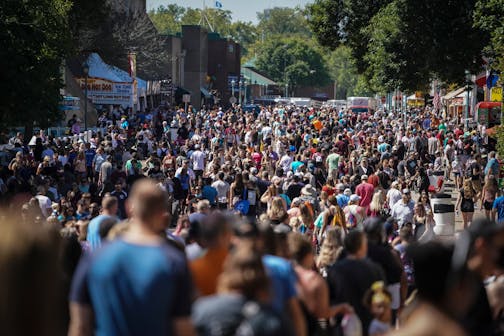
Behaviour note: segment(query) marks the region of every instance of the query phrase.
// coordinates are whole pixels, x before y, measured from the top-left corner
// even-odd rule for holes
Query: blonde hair
[[[475,193],[475,191],[472,185],[472,183],[471,179],[465,179],[463,183],[463,194],[465,198],[470,198],[474,197]]]
[[[289,226],[293,229],[293,231],[297,232],[298,228],[300,227],[302,223],[301,219],[297,216],[296,217],[292,217],[289,222]]]
[[[130,222],[129,220],[125,220],[112,226],[112,227],[109,231],[106,238],[110,241],[116,239],[116,238],[121,236],[129,230],[130,226]]]
[[[383,194],[382,190],[377,190],[379,191],[375,192],[372,198],[372,200],[370,204],[370,210],[373,211],[379,212],[382,208],[383,210],[384,202]]]
[[[340,227],[329,227],[326,232],[326,237],[323,242],[321,248],[320,253],[316,260],[317,266],[320,269],[331,265],[335,263],[341,253],[342,249],[343,241],[343,229]]]
[[[270,220],[283,220],[284,218],[287,214],[283,198],[279,197],[273,197],[268,211],[267,212],[268,216]]]

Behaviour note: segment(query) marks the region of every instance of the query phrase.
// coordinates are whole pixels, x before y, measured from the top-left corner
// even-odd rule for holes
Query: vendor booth
[[[87,80],[87,94],[90,101],[95,105],[103,108],[120,105],[125,109],[130,108],[134,110],[142,110],[146,105],[147,82],[139,78],[133,78],[125,71],[114,66],[105,63],[97,53],[91,53],[86,61],[89,68]],[[85,89],[86,77],[77,77],[76,79],[84,93]]]
[[[407,106],[410,108],[421,108],[425,106],[425,99],[422,97],[417,96],[419,95],[414,94],[412,95],[407,97]]]

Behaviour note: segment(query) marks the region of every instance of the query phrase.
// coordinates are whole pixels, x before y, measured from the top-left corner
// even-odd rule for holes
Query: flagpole
[[[208,25],[212,33],[213,32],[214,32],[213,26],[211,24],[206,14],[206,2],[207,1],[203,0],[203,8],[201,12],[201,17],[199,23],[199,25],[201,25],[205,23],[205,21]]]

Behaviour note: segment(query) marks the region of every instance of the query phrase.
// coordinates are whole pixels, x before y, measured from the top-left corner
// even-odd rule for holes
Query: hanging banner
[[[133,81],[136,77],[137,68],[136,61],[136,53],[132,52],[131,51],[128,55],[129,73],[130,77],[132,77]]]
[[[503,98],[503,88],[501,87],[494,87],[491,89],[490,100],[493,102],[501,102]]]
[[[130,83],[117,83],[103,79],[93,78],[88,78],[87,83],[88,96],[94,104],[105,105],[115,105],[132,106],[133,102],[133,85]],[[76,78],[83,91],[85,91],[85,78]]]

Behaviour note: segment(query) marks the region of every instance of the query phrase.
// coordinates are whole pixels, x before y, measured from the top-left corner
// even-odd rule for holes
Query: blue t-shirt
[[[496,209],[497,213],[497,221],[500,222],[504,222],[504,196],[500,196],[494,200],[493,207],[493,209]]]
[[[85,154],[86,166],[91,168],[93,160],[96,153],[93,149],[89,149],[87,150],[86,150]]]
[[[264,255],[262,260],[272,284],[272,302],[271,302],[273,309],[279,313],[284,313],[286,302],[297,295],[295,287],[296,281],[296,275],[290,262],[282,258],[271,255]]]
[[[491,158],[487,163],[487,164],[484,171],[485,175],[491,174],[497,177],[499,174],[499,163],[496,158]]]
[[[297,172],[299,168],[303,165],[304,165],[304,163],[300,161],[295,161],[291,163],[291,168],[293,172]]]
[[[108,244],[95,254],[90,254],[82,259],[75,273],[70,294],[70,302],[90,305],[93,309],[95,321],[95,334],[99,336],[112,335],[173,335],[172,319],[178,317],[186,317],[190,316],[191,298],[191,280],[185,257],[182,252],[167,243],[161,243],[157,245],[137,245],[118,239]]]
[[[203,199],[205,199],[209,201],[211,205],[215,205],[216,201],[217,193],[218,195],[216,188],[215,188],[211,186],[207,185],[202,188],[202,195]]]
[[[114,219],[114,217],[106,215],[99,215],[91,220],[88,226],[87,238],[86,238],[89,243],[91,250],[95,250],[101,246],[101,242],[100,233],[99,234],[101,223],[102,223],[106,220]]]
[[[176,174],[175,177],[179,179],[181,184],[182,189],[185,190],[189,190],[190,177],[187,173],[184,175],[180,174]]]

